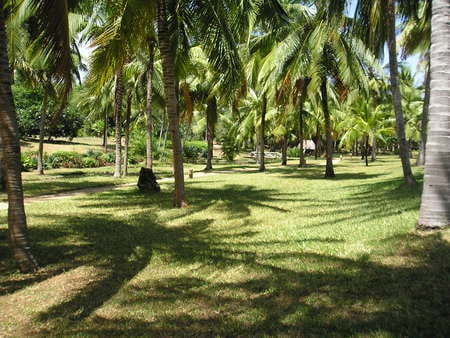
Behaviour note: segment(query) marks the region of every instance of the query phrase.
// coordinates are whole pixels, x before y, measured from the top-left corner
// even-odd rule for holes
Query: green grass
[[[34,240],[34,252],[43,267],[38,274],[24,276],[17,273],[6,244],[6,228],[2,225],[0,232],[0,267],[0,334],[15,336],[220,336],[391,337],[450,337],[449,317],[450,313],[450,247],[448,230],[425,235],[414,232],[420,200],[420,191],[409,191],[403,187],[398,159],[383,157],[367,169],[357,160],[346,159],[336,166],[337,177],[333,180],[322,180],[323,168],[315,162],[307,168],[298,169],[293,161],[289,167],[270,166],[269,172],[237,171],[187,180],[187,191],[190,207],[182,210],[172,209],[172,184],[163,184],[160,195],[141,195],[135,188],[62,200],[31,204],[27,207],[30,232]],[[1,212],[0,223],[5,224],[7,213]]]

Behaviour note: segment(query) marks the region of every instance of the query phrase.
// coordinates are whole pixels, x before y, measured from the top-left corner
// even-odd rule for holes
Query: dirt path
[[[46,201],[51,200],[57,200],[86,195],[89,194],[124,189],[134,186],[136,186],[136,183],[125,183],[127,184],[115,185],[111,185],[79,189],[70,191],[53,194],[46,195],[42,195],[26,198],[24,199],[24,203],[27,204]],[[194,178],[215,175],[216,172],[212,173],[196,172],[194,174]],[[167,177],[158,180],[158,183],[172,182],[174,177]],[[8,209],[8,202],[0,202],[0,211]]]

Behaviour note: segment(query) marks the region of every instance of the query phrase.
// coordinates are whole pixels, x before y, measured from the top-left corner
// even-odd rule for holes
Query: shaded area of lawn
[[[405,190],[399,177],[390,175],[390,168],[369,170],[366,177],[358,168],[352,170],[362,175],[353,176],[349,168],[341,168],[350,178],[328,181],[301,179],[301,174],[312,175],[321,169],[313,167],[301,172],[293,168],[277,169],[267,174],[242,173],[202,178],[188,183],[188,194],[191,205],[187,210],[171,210],[172,197],[166,184],[161,195],[141,195],[133,189],[84,197],[58,204],[49,202],[45,207],[32,206],[29,212],[36,253],[43,267],[40,281],[85,265],[95,267],[99,272],[81,291],[33,316],[31,328],[22,333],[43,336],[78,335],[86,336],[240,336],[284,335],[297,336],[386,336],[449,337],[450,295],[446,291],[450,282],[450,248],[448,231],[423,236],[412,231],[419,203],[419,193]],[[37,280],[33,276],[14,282],[14,267],[9,257],[0,269],[0,285],[2,293],[23,292]],[[7,255],[3,230],[0,234],[0,254]],[[66,211],[55,211],[55,204]]]

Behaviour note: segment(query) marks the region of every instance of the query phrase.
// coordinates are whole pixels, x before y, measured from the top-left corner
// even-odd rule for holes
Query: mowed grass
[[[296,168],[294,161],[286,168],[273,164],[266,173],[236,168],[229,172],[187,180],[186,189],[190,207],[182,210],[172,208],[172,184],[163,184],[160,195],[142,195],[135,188],[68,199],[31,204],[27,207],[30,232],[34,241],[34,252],[43,267],[38,274],[22,276],[16,272],[6,244],[6,212],[1,212],[0,247],[0,336],[211,336],[398,337],[450,337],[450,255],[449,230],[427,234],[416,233],[414,229],[420,202],[420,190],[409,191],[402,186],[400,163],[396,158],[383,157],[367,168],[357,159],[345,159],[336,166],[337,179],[322,180],[323,166],[314,161],[308,168]]]

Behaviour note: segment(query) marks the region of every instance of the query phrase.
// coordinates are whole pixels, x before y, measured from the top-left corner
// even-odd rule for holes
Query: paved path
[[[114,185],[110,185],[97,187],[93,187],[80,189],[64,192],[53,194],[46,195],[42,195],[30,197],[24,199],[24,203],[27,204],[51,200],[58,200],[63,199],[95,193],[99,193],[109,191],[124,189],[134,186],[137,186],[137,183],[125,183],[127,184]],[[199,177],[215,175],[217,173],[194,172],[194,178]],[[173,177],[167,177],[158,180],[158,183],[171,182],[173,181]],[[0,202],[0,210],[8,210],[8,202]]]

